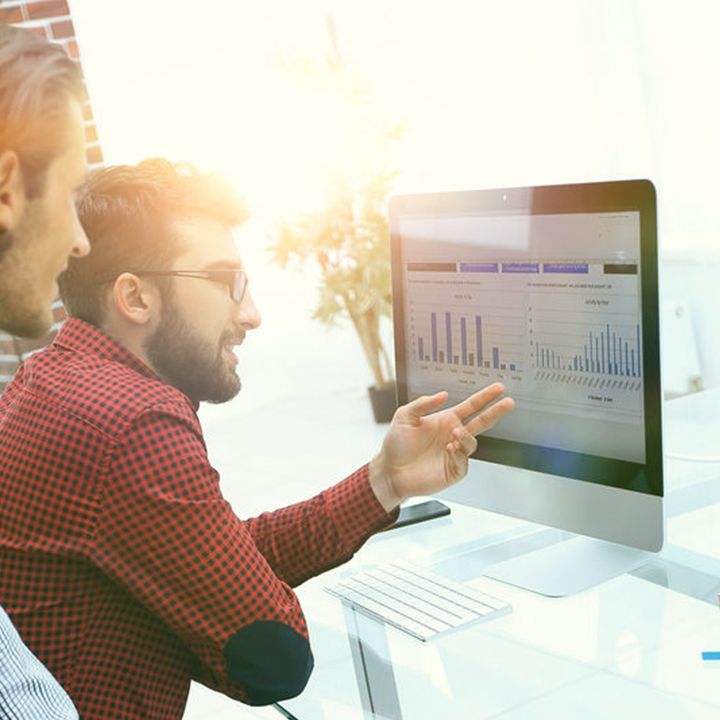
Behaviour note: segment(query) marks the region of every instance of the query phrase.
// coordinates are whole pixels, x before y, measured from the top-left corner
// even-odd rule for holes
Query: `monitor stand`
[[[488,577],[544,595],[554,597],[573,595],[619,575],[636,569],[641,565],[657,557],[658,554],[579,535],[572,535],[568,538],[540,548],[519,554],[507,560],[495,563],[484,569],[483,574]]]

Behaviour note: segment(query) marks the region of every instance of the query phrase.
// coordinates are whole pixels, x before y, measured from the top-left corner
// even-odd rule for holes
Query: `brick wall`
[[[61,44],[71,57],[81,64],[80,54],[70,10],[67,0],[0,0],[0,22],[27,28],[51,41]],[[53,306],[54,323],[49,333],[43,337],[35,340],[18,339],[0,332],[0,393],[15,372],[20,361],[35,350],[48,344],[54,337],[65,315],[62,305],[58,299]],[[85,117],[85,125],[87,145],[87,158],[90,166],[102,165],[103,157],[91,109],[88,102]]]

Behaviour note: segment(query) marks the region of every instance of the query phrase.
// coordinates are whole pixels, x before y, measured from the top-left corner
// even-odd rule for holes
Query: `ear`
[[[142,279],[132,273],[127,272],[122,274],[115,280],[112,291],[112,297],[116,312],[126,321],[136,325],[147,325],[159,316],[160,306],[160,297],[156,287],[152,284],[143,282]]]
[[[0,232],[11,230],[17,226],[24,211],[26,199],[24,182],[18,156],[13,150],[7,149],[0,152]]]

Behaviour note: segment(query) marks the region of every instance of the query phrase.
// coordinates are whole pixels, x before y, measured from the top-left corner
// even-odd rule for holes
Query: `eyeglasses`
[[[238,304],[242,302],[246,293],[248,284],[248,277],[244,270],[231,270],[220,269],[216,270],[198,270],[154,271],[150,270],[144,271],[127,271],[139,277],[184,277],[202,279],[226,285],[231,299]],[[94,279],[95,283],[101,283],[111,281],[117,278],[120,273],[99,274]]]

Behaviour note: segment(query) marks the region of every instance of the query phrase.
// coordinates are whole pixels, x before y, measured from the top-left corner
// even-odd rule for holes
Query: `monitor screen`
[[[468,478],[447,494],[453,499],[593,537],[654,551],[663,543],[661,409],[655,192],[649,181],[618,182],[409,195],[393,197],[390,208],[396,362],[399,402],[445,389],[453,402],[499,379],[516,402],[516,409],[480,438]]]

